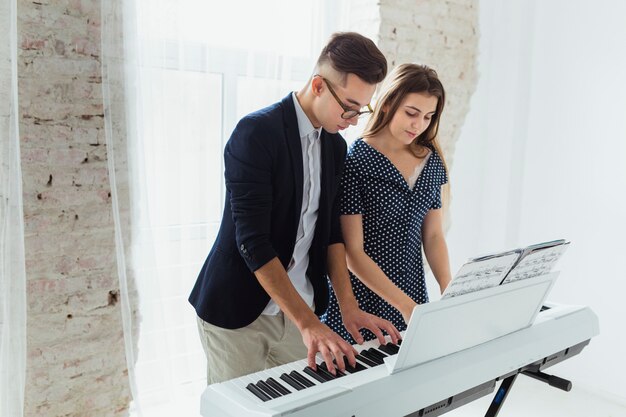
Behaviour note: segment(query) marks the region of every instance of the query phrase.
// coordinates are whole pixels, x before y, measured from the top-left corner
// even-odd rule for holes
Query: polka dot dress
[[[364,250],[370,257],[394,283],[419,304],[428,302],[423,264],[421,231],[424,218],[429,210],[441,208],[441,185],[448,181],[443,163],[434,148],[413,188],[409,186],[395,166],[382,154],[359,138],[351,145],[347,156],[343,180],[342,214],[362,214],[363,222]],[[407,328],[400,312],[366,287],[360,280],[350,273],[353,291],[361,309],[390,321],[401,331]],[[350,343],[356,343],[344,327],[336,297],[329,281],[330,295],[329,306],[321,320]],[[369,330],[361,330],[366,341],[376,337]]]

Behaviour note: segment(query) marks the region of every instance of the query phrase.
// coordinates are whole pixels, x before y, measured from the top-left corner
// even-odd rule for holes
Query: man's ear
[[[321,77],[317,76],[312,78],[311,83],[311,92],[312,92],[314,96],[318,97],[320,96],[322,91],[323,91],[323,81]]]

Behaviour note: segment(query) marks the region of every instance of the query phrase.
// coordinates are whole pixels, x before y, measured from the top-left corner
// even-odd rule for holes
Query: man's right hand
[[[355,356],[358,352],[353,347],[327,326],[321,322],[317,321],[301,329],[303,341],[308,350],[307,358],[309,367],[316,370],[316,354],[319,352],[322,356],[326,364],[329,371],[334,375],[336,375],[334,359],[336,362],[336,366],[341,372],[345,371],[344,355],[346,357],[350,366],[356,366],[356,361]]]

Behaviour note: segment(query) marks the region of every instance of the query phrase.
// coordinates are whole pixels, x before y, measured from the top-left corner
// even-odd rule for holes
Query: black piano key
[[[322,365],[318,363],[316,372],[328,380],[332,380],[337,378],[339,377],[338,375],[334,375],[330,372],[326,366],[320,366]]]
[[[390,354],[382,349],[380,348],[376,348],[376,352],[377,350],[378,352],[383,354],[384,356],[385,357],[394,355],[395,354]]]
[[[316,373],[327,381],[330,381],[337,378],[325,369],[322,369],[319,364],[318,364],[315,371]]]
[[[362,356],[379,365],[384,363],[382,359],[374,354],[373,354],[367,350],[362,350],[360,353]]]
[[[266,383],[277,391],[281,394],[284,395],[290,394],[291,392],[277,381],[273,378],[271,377],[266,380]]]
[[[402,343],[402,339],[399,339],[397,344],[399,347]]]
[[[306,386],[299,382],[291,376],[289,374],[283,373],[280,377],[281,379],[297,390],[301,390],[306,388]]]
[[[374,355],[380,357],[378,358],[383,359],[388,355],[380,350],[373,347],[367,350]]]
[[[350,365],[346,356],[343,357],[346,369],[350,374],[354,373],[367,369],[366,367],[357,361],[356,360],[355,368]]]
[[[308,366],[303,369],[303,370],[306,374],[310,376],[316,380],[321,383],[324,383],[331,379],[326,378],[319,373],[312,369],[312,368]]]
[[[360,352],[360,355],[374,363],[375,363],[375,366],[383,363],[382,359],[365,349]]]
[[[383,351],[390,355],[394,355],[398,353],[399,349],[396,345],[393,345],[392,343],[388,343],[384,345],[380,345],[378,349]]]
[[[355,356],[357,360],[366,365],[369,367],[372,367],[377,366],[377,363],[367,358],[360,354],[358,354]]]
[[[277,398],[283,395],[280,394],[280,393],[268,385],[265,381],[261,380],[256,383],[257,387],[273,398]]]
[[[268,401],[272,398],[259,389],[256,385],[250,383],[245,387],[257,397],[263,401]]]
[[[317,366],[319,370],[320,368],[324,371],[328,373],[332,376],[332,375],[328,369],[328,368],[325,362],[324,362]],[[345,374],[338,369],[335,369],[336,373],[336,374],[334,377],[338,378],[339,377],[345,376]]]
[[[390,342],[388,343],[387,344],[388,348],[389,348],[397,354],[399,352],[400,348],[399,344],[397,344],[397,345]]]
[[[382,344],[377,348],[380,350],[388,354],[389,355],[393,355],[392,351],[388,346],[388,344],[384,344],[383,346]]]
[[[302,384],[306,387],[311,387],[315,386],[315,384],[307,378],[303,376],[296,371],[292,371],[289,375]]]

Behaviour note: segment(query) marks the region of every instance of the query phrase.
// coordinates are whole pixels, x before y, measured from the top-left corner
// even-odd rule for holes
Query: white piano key
[[[254,374],[252,374],[241,377],[244,387],[251,383],[255,384],[258,380],[259,379],[254,376],[258,374],[256,373]]]
[[[288,364],[292,369],[297,371],[300,372],[307,366],[308,366],[308,362],[306,359],[302,359],[304,360],[301,360],[294,362]]]
[[[271,378],[275,379],[279,378],[282,373],[281,369],[285,366],[283,365],[267,369],[259,373],[260,379],[266,380],[271,377]]]
[[[245,376],[239,378],[233,379],[227,382],[236,387],[240,389],[245,389],[245,388],[248,383],[247,381],[246,383],[247,378]]]

